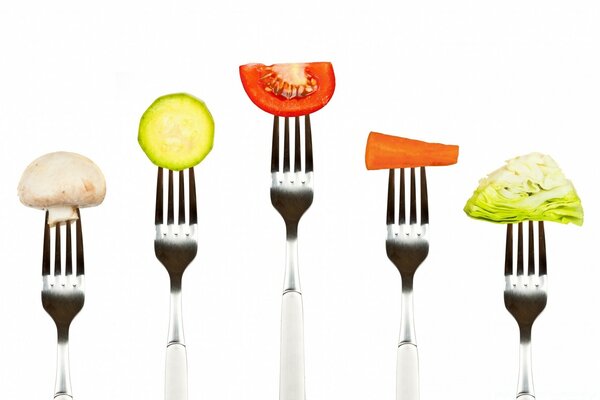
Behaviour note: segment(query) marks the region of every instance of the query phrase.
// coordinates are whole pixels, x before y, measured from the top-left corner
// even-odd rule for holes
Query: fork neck
[[[170,288],[171,292],[177,292],[181,291],[182,285],[182,274],[176,273],[171,273],[169,274],[170,278]]]
[[[409,293],[413,291],[414,273],[412,274],[404,273],[403,275],[401,272],[401,277],[402,293]]]
[[[416,346],[416,337],[414,323],[413,291],[413,274],[406,274],[402,276],[401,312],[399,345],[411,344]]]
[[[298,223],[297,221],[291,222],[293,221],[286,221],[286,238],[288,241],[291,240],[297,240],[298,232]]]
[[[526,325],[520,328],[519,362],[519,372],[517,388],[517,398],[519,398],[523,395],[529,395],[533,397],[534,391],[532,365],[531,334],[531,325]]]
[[[70,325],[66,325],[66,326],[61,324],[61,326],[57,325],[57,338],[59,343],[68,343],[69,337],[69,329]]]
[[[519,325],[520,335],[520,342],[523,343],[527,343],[531,342],[532,330],[532,325]]]
[[[286,223],[286,262],[284,274],[284,286],[283,291],[284,293],[293,292],[301,293],[299,273],[298,256],[297,224],[292,224]]]
[[[58,328],[57,362],[55,384],[55,396],[64,395],[71,397],[70,365],[69,360],[68,330],[68,326]]]

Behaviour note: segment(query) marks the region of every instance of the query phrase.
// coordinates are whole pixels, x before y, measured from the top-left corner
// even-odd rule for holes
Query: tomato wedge
[[[274,115],[288,117],[295,117],[310,114],[324,107],[332,97],[335,87],[335,78],[332,65],[328,62],[313,62],[309,63],[295,63],[267,65],[261,64],[248,64],[240,66],[240,76],[244,89],[254,104],[263,110]]]

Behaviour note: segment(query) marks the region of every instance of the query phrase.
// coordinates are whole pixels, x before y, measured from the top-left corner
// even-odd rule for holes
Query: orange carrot
[[[368,170],[399,168],[410,168],[424,166],[440,166],[449,165],[457,163],[459,146],[455,145],[449,145],[437,143],[430,143],[422,141],[383,134],[375,132],[371,132],[368,137],[365,156],[366,166]]]

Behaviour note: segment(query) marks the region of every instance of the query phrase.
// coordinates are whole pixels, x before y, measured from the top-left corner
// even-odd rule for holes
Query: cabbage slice
[[[505,166],[491,173],[487,177],[480,180],[479,185],[464,207],[464,211],[471,217],[498,223],[515,223],[527,220],[536,221],[550,221],[564,223],[572,223],[581,226],[583,222],[583,210],[580,199],[571,181],[566,179],[564,175],[556,163],[550,156],[538,153],[531,153],[507,161]]]

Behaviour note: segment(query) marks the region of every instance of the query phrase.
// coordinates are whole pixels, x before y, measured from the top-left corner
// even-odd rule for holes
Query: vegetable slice
[[[22,203],[30,207],[48,210],[48,223],[51,227],[58,223],[78,219],[76,208],[90,207],[98,205],[104,200],[106,189],[105,179],[99,167],[89,159],[76,153],[60,151],[43,155],[32,162],[24,171],[17,188],[19,198]]]
[[[201,162],[211,150],[213,146],[214,130],[214,121],[204,102],[186,93],[177,93],[163,96],[154,101],[141,117],[138,135],[138,142],[150,160],[158,166],[176,171],[192,167]]]
[[[464,210],[471,217],[497,223],[515,223],[528,220],[535,221],[549,221],[582,225],[583,221],[583,209],[579,198],[571,181],[567,180],[557,164],[550,156],[538,153],[533,153],[506,161],[506,165],[491,173],[480,181],[478,187],[465,205]]]
[[[244,89],[254,104],[270,114],[287,117],[292,117],[310,114],[324,107],[332,97],[335,87],[335,77],[332,65],[328,62],[313,62],[311,63],[295,63],[267,65],[261,64],[248,64],[240,66],[240,75]]]
[[[384,134],[375,132],[371,132],[368,137],[365,156],[366,166],[368,170],[400,168],[411,168],[423,166],[440,166],[451,165],[457,163],[459,147],[456,145],[449,145],[437,143],[430,143],[418,140]]]

